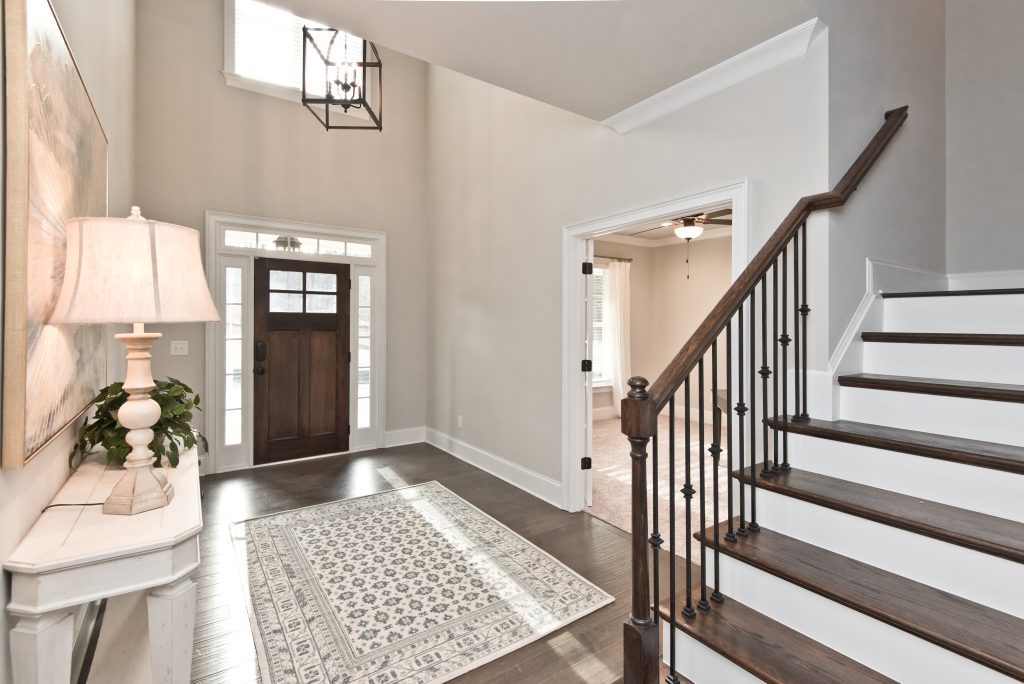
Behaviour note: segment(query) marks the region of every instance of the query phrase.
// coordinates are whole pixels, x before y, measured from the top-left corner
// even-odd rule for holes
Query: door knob
[[[266,369],[263,367],[258,367],[254,368],[254,373],[260,375],[262,375],[266,373]]]

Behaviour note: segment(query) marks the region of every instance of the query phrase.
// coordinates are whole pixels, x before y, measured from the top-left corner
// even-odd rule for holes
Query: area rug
[[[345,682],[354,684],[437,683],[446,681],[538,639],[613,601],[612,597],[540,549],[439,484],[432,482],[373,495],[275,514],[240,523],[233,532],[244,545],[251,619],[264,684]]]

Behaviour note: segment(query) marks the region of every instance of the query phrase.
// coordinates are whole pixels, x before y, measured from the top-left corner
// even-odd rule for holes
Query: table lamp
[[[166,506],[173,497],[173,488],[164,475],[153,468],[153,453],[148,447],[154,436],[152,428],[162,414],[159,404],[149,396],[155,386],[151,368],[151,345],[162,334],[144,331],[144,323],[206,322],[220,320],[203,272],[198,232],[190,228],[144,219],[138,207],[132,207],[130,218],[73,218],[65,223],[67,246],[63,283],[49,323],[63,325],[133,323],[133,332],[114,335],[127,349],[127,370],[123,388],[130,396],[118,411],[117,420],[129,430],[125,439],[132,449],[125,461],[126,472],[103,504],[103,513],[130,515]]]

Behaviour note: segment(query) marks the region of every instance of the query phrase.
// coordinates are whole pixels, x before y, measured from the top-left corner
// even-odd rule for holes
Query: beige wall
[[[67,37],[108,138],[109,188],[109,210],[113,214],[127,213],[132,193],[134,154],[134,57],[135,23],[133,0],[107,0],[85,4],[77,0],[51,0]],[[0,560],[7,557],[69,475],[67,461],[77,428],[73,427],[63,433],[22,470],[0,470]],[[0,632],[3,636],[0,652],[0,684],[7,684],[11,679],[8,631],[11,626],[6,610],[0,609]],[[7,606],[9,581],[5,577],[0,586],[0,606]]]
[[[1021,144],[1024,118],[1024,3],[1019,0],[946,0],[946,132],[947,136],[946,257],[950,273],[1024,269],[1024,194],[1019,190],[1024,176],[1024,152]]]
[[[827,66],[822,43],[816,43],[808,57],[737,86],[625,136],[583,118],[438,67],[429,67],[428,94],[432,282],[430,286],[428,425],[550,478],[561,478],[561,262],[563,226],[685,194],[747,176],[751,178],[751,246],[758,247],[800,196],[825,189],[827,178]],[[457,414],[464,415],[464,428],[456,429]]]
[[[138,92],[137,198],[146,216],[202,229],[206,209],[384,231],[388,234],[387,429],[420,426],[425,422],[426,253],[425,186],[425,64],[386,50],[382,51],[387,83],[384,131],[324,131],[310,113],[295,103],[226,86],[223,75],[223,4],[212,0],[138,0]],[[174,375],[202,390],[204,369],[203,326],[182,326],[165,328],[165,338],[154,348],[154,371],[157,376]],[[168,357],[170,339],[190,340],[190,356]]]

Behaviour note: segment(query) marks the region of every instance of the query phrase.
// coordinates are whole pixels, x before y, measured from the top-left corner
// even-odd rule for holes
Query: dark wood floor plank
[[[793,469],[766,477],[758,477],[757,487],[874,521],[1024,564],[1024,524],[1001,518],[814,473]],[[749,469],[741,473],[735,471],[733,475],[749,485],[750,479]]]
[[[818,438],[849,443],[982,467],[1024,474],[1024,447],[982,441],[844,420],[830,421],[817,419],[797,420],[790,418],[779,420],[769,418],[768,422],[771,427]]]
[[[882,343],[957,345],[1004,346],[1024,346],[1024,335],[1016,334],[945,333],[909,332],[862,332],[862,338],[863,342]]]
[[[1024,403],[1024,385],[979,382],[862,373],[838,376],[840,386],[889,391],[957,397],[1006,402]]]
[[[1015,678],[1024,680],[1024,651],[1020,648],[1024,634],[1024,620],[847,557],[767,529],[762,526],[759,532],[721,545],[722,553],[926,640]],[[723,538],[728,524],[722,523],[719,531]],[[709,538],[714,528],[709,528],[707,534]]]
[[[912,298],[935,297],[966,296],[1014,295],[1024,294],[1024,289],[1016,288],[1003,288],[1001,289],[980,289],[958,290],[930,291],[904,292],[886,292],[882,293],[882,298]]]
[[[693,620],[679,617],[673,622],[684,632],[769,684],[843,684],[892,683],[892,680],[750,608],[726,595],[724,603],[714,605],[710,613],[699,612]],[[671,619],[664,602],[660,613],[666,621]]]

